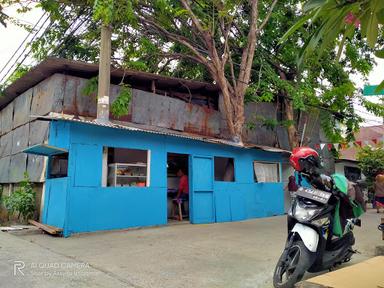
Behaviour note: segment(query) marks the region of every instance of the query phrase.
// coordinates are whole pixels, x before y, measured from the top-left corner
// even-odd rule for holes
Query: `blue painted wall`
[[[214,156],[231,157],[235,159],[235,182],[215,182],[212,177],[206,177],[206,183],[190,181],[192,190],[197,190],[192,196],[192,222],[198,223],[234,221],[283,214],[283,183],[255,183],[253,173],[253,160],[282,162],[282,154],[252,149],[245,149],[148,133],[127,131],[72,122],[55,121],[51,123],[49,144],[70,150],[67,180],[57,179],[46,180],[51,192],[45,196],[44,219],[45,223],[62,227],[66,236],[73,233],[154,225],[163,225],[167,223],[167,172],[166,165],[168,152],[189,154],[191,165],[213,170],[205,159],[213,159]],[[150,187],[101,187],[102,171],[102,150],[104,146],[121,148],[144,149],[151,151]],[[62,204],[52,203],[52,193],[61,193],[56,201]],[[194,179],[199,170],[192,166],[191,179]]]

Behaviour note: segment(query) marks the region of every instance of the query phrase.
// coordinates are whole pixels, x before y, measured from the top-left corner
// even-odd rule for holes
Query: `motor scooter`
[[[353,216],[354,205],[358,205],[350,200],[345,190],[345,184],[340,186],[340,177],[336,179],[325,175],[305,175],[313,187],[300,187],[296,193],[287,217],[288,231],[288,235],[284,250],[277,263],[273,277],[273,283],[275,288],[286,288],[293,287],[295,283],[301,280],[305,272],[317,272],[333,268],[341,264],[350,260],[355,251],[352,247],[355,243],[353,232],[354,225],[361,226],[361,221]],[[346,214],[352,217],[347,218],[341,223],[334,220],[341,211],[352,211]],[[337,223],[344,228],[342,234],[336,237],[334,227]],[[318,179],[310,179],[315,177]]]

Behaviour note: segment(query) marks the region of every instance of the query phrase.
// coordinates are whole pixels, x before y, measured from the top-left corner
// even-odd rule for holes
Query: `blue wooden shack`
[[[167,124],[161,124],[159,118],[151,119],[160,123],[137,123],[142,115],[134,115],[135,110],[142,111],[146,104],[139,109],[135,108],[147,96],[137,89],[132,105],[130,115],[123,119],[111,119],[111,123],[99,123],[90,115],[83,115],[93,109],[79,105],[73,95],[80,91],[79,87],[72,88],[73,83],[80,83],[86,73],[88,78],[98,71],[95,65],[66,61],[65,74],[57,67],[64,67],[62,60],[51,60],[40,65],[25,76],[29,81],[19,82],[19,90],[51,84],[43,83],[47,80],[56,81],[53,90],[40,89],[32,97],[30,112],[31,120],[49,124],[46,138],[39,143],[25,145],[23,151],[46,162],[40,222],[62,228],[65,237],[75,233],[146,226],[165,225],[171,221],[170,209],[173,204],[170,196],[177,187],[176,170],[182,167],[189,179],[189,199],[187,203],[190,223],[209,223],[235,221],[284,214],[283,170],[288,154],[286,150],[265,145],[248,143],[241,146],[211,134],[220,120],[219,115],[210,111],[203,117],[213,117],[212,121],[204,124],[204,133],[177,128],[174,119]],[[195,107],[185,106],[195,111],[188,120],[184,110],[176,117],[184,117],[185,127],[197,126],[195,116],[201,107],[199,103]],[[34,96],[47,100],[43,97],[57,97],[43,113],[39,113]],[[191,103],[179,103],[180,99],[160,99],[161,106],[167,104],[167,112],[174,106],[179,110],[182,105],[195,105]],[[172,82],[175,78],[164,79],[152,75],[158,85],[164,81]],[[64,105],[72,105],[76,101],[76,112]],[[177,86],[182,89],[186,85],[198,85],[192,82]],[[8,91],[9,99],[17,97]],[[174,116],[164,115],[158,117],[169,118]],[[29,79],[40,76],[34,82]],[[91,100],[87,105],[95,105]],[[65,85],[59,89],[56,85]]]

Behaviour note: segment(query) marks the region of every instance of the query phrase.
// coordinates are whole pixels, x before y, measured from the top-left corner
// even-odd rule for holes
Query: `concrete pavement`
[[[286,234],[286,218],[282,216],[241,222],[200,225],[176,225],[156,228],[77,235],[69,238],[56,238],[45,234],[17,236],[0,233],[1,249],[0,279],[6,279],[16,284],[9,287],[21,287],[23,283],[30,287],[54,287],[49,285],[53,283],[55,287],[153,287],[159,288],[194,287],[226,287],[230,288],[271,287],[273,269],[284,245]],[[362,252],[354,257],[351,263],[355,263],[373,256],[376,245],[384,245],[377,227],[382,215],[370,211],[362,217],[364,227],[355,229],[356,241],[355,248]],[[43,263],[41,268],[37,271],[45,270],[54,271],[54,267],[50,270],[43,264],[52,262],[67,263],[84,263],[84,266],[69,268],[65,266],[59,269],[72,272],[54,277],[41,276],[37,279],[34,275],[13,277],[13,260],[20,260],[26,263],[26,269],[29,263]],[[76,275],[76,271],[84,272]]]

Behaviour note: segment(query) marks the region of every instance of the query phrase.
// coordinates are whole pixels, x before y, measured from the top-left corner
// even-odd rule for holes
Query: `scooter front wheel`
[[[275,288],[289,288],[294,287],[294,284],[300,281],[305,273],[309,268],[313,262],[314,253],[312,253],[307,249],[302,241],[298,240],[293,242],[291,246],[286,249],[281,256],[276,266],[273,277],[273,283]]]

